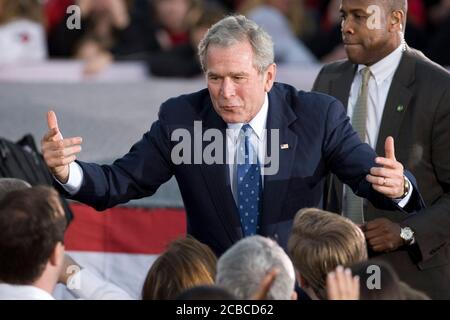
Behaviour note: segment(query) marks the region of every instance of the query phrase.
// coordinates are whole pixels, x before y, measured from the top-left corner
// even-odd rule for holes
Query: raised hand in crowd
[[[360,288],[359,279],[358,275],[353,277],[350,269],[345,269],[341,266],[338,266],[334,272],[330,272],[327,276],[326,284],[326,288],[328,300],[359,300],[360,292]]]

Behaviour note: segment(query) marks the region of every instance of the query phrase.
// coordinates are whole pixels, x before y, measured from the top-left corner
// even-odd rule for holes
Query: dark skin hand
[[[362,228],[369,246],[373,251],[378,252],[388,252],[393,251],[397,249],[405,244],[402,238],[400,237],[401,227],[399,224],[393,222],[386,218],[377,218],[365,224]]]

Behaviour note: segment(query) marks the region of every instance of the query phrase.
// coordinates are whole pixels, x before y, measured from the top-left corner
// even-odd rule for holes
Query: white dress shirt
[[[365,142],[369,144],[375,150],[383,113],[389,91],[395,72],[399,65],[406,45],[402,43],[397,49],[381,60],[370,66],[371,75],[369,79],[368,88],[367,114],[366,125],[366,138]],[[348,102],[347,111],[348,116],[352,119],[353,112],[358,98],[359,91],[361,86],[362,78],[361,70],[368,66],[362,65],[358,65],[357,70],[352,83]],[[409,192],[405,198],[396,201],[400,207],[404,207],[408,202],[412,193],[412,184],[408,181],[411,187]]]
[[[134,300],[127,292],[112,283],[106,281],[89,270],[87,269],[83,269],[71,276],[67,286],[70,292],[78,298],[86,300]]]
[[[256,153],[258,158],[258,162],[261,166],[262,184],[264,181],[264,169],[266,150],[266,140],[267,142],[266,126],[269,106],[268,103],[268,94],[265,95],[265,100],[260,110],[254,118],[248,123],[253,128],[250,138],[250,143],[251,147]],[[244,123],[234,123],[232,124],[228,124],[227,135],[227,162],[229,166],[230,183],[232,192],[235,200],[237,203],[237,189],[236,172],[237,168],[236,164],[240,163],[238,157],[238,148],[244,147],[244,138],[239,139],[239,134]]]
[[[403,52],[404,45],[400,45],[399,47],[383,59],[369,67],[371,72],[368,85],[368,100],[367,109],[366,132],[366,142],[374,149],[376,148],[377,140],[387,96],[396,70],[400,62]],[[361,70],[367,66],[363,65],[358,65],[357,71],[354,77],[349,96],[347,111],[349,117],[352,118],[354,107],[356,103],[361,85],[362,79]]]
[[[68,290],[79,299],[94,300],[134,300],[126,291],[96,275],[87,269],[82,269],[71,277],[69,278]],[[13,285],[4,283],[0,283],[0,300],[56,300],[53,296],[47,292],[35,286],[29,285]]]
[[[32,285],[15,285],[3,283],[0,283],[0,300],[56,300],[53,296],[44,290]]]

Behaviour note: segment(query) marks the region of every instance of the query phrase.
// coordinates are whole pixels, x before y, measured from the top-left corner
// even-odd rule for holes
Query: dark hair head
[[[166,251],[160,256],[156,260],[152,265],[148,273],[142,289],[142,300],[164,300],[173,299],[184,290],[195,286],[213,284],[215,277],[217,258],[209,247],[190,236],[176,240],[170,243]]]
[[[49,259],[58,243],[63,241],[66,221],[57,192],[49,187],[40,186],[31,188],[9,192],[0,202],[0,282],[12,284],[31,284],[41,276]]]
[[[176,300],[236,300],[236,297],[227,290],[225,288],[213,285],[207,285],[203,286],[199,286],[188,289],[184,291],[179,295],[177,296]]]
[[[405,296],[401,286],[400,281],[395,271],[388,263],[377,260],[371,260],[363,262],[351,266],[352,274],[360,277],[360,300],[405,300]]]

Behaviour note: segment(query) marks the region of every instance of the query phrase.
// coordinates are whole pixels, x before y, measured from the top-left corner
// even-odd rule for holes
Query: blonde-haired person
[[[190,288],[202,285],[210,285],[214,284],[215,278],[217,258],[209,247],[188,235],[184,238],[178,239],[169,244],[167,249],[152,265],[145,280],[142,290],[142,300],[169,300],[174,299],[183,291]]]
[[[347,266],[351,265],[355,263],[367,260],[367,250],[364,235],[358,226],[348,219],[336,214],[313,208],[306,208],[299,211],[295,216],[291,233],[288,242],[288,250],[297,272],[297,279],[301,288],[305,291],[311,299],[326,299],[326,278],[328,273],[332,271],[340,265]]]
[[[43,10],[40,1],[36,0],[0,0],[0,65],[8,65],[22,63],[30,63],[42,61],[47,58],[47,48],[45,31],[43,23]]]

